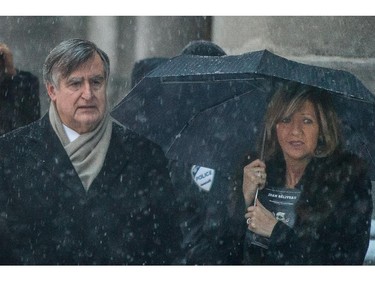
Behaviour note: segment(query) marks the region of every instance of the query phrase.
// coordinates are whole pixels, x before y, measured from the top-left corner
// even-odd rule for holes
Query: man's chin
[[[79,123],[79,129],[78,133],[82,134],[87,133],[93,131],[97,127],[100,122],[101,121],[97,118],[93,119],[89,119],[81,120]]]

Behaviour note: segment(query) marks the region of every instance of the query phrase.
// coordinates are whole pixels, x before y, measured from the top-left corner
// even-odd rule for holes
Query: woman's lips
[[[290,141],[288,142],[291,146],[296,147],[298,147],[304,145],[304,142],[300,141]]]

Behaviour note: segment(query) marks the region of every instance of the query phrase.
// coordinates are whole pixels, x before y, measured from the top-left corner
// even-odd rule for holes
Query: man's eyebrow
[[[72,82],[73,81],[74,82],[81,81],[84,79],[81,77],[69,77],[67,80],[67,82]]]
[[[100,75],[96,75],[89,78],[91,79],[105,79],[105,76],[101,74]]]

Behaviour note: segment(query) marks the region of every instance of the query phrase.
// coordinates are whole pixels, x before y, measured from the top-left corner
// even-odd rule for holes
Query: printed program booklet
[[[274,215],[276,219],[282,221],[289,226],[293,227],[295,220],[295,215],[294,206],[300,196],[301,190],[297,188],[292,189],[283,187],[279,188],[271,187],[267,187],[260,191],[259,190],[258,198],[262,205]],[[246,235],[250,241],[250,243],[261,247],[266,249],[268,248],[269,240],[268,238],[260,236],[248,230]]]

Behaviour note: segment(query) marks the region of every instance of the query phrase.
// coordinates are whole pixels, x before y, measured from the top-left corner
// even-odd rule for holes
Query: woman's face
[[[318,143],[319,129],[318,121],[314,107],[310,101],[306,101],[301,107],[301,108],[291,115],[283,118],[276,126],[277,138],[283,152],[284,156],[286,162],[304,161],[309,160],[313,156]]]

